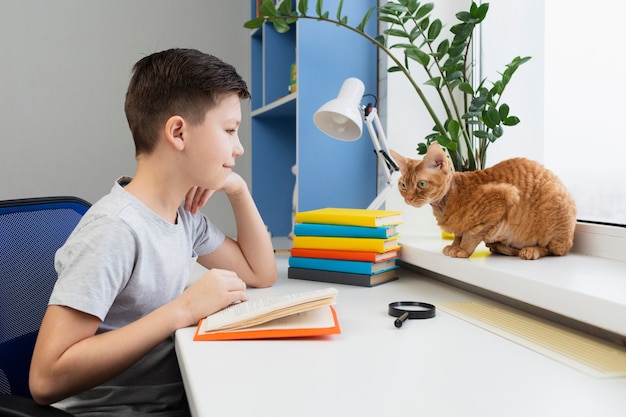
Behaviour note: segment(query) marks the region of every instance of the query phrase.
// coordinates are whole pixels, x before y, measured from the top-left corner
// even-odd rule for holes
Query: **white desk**
[[[343,333],[323,339],[192,342],[194,328],[180,329],[176,334],[176,349],[193,416],[372,416],[498,416],[624,416],[626,412],[626,378],[596,379],[439,310],[433,319],[407,321],[401,329],[396,329],[386,311],[389,302],[408,300],[438,304],[457,301],[483,301],[480,297],[403,270],[400,280],[372,288],[335,285],[339,292],[336,308]],[[251,290],[265,293],[294,292],[327,286],[331,284],[286,279],[286,255],[277,255],[280,279],[271,289]]]

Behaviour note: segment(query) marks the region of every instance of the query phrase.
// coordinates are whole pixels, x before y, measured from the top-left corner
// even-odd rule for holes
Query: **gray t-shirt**
[[[56,254],[55,264],[59,277],[51,296],[49,304],[66,306],[98,317],[102,322],[98,332],[103,332],[121,327],[142,317],[179,296],[183,291],[197,257],[215,251],[224,241],[224,234],[201,214],[192,215],[180,206],[176,225],[169,223],[157,215],[141,202],[122,188],[129,178],[121,178],[114,185],[110,193],[93,205],[83,217],[65,244]],[[169,337],[142,359],[125,372],[100,386],[55,404],[77,415],[139,416],[145,413],[162,416],[178,416],[187,404],[173,345],[173,337]]]

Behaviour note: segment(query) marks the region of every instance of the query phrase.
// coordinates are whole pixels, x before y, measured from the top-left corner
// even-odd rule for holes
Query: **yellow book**
[[[348,208],[324,208],[309,211],[297,212],[295,218],[296,223],[310,223],[323,224],[346,225],[370,227],[375,227],[398,224],[401,223],[402,211],[360,209]]]
[[[293,239],[293,244],[294,248],[322,249],[337,250],[364,251],[383,253],[399,249],[400,245],[398,241],[398,235],[392,237],[387,239],[377,238],[361,238],[339,237],[313,236],[299,236],[295,235]]]

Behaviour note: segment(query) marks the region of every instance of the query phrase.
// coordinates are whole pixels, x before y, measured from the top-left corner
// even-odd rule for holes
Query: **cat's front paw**
[[[449,246],[444,247],[443,251],[444,255],[457,258],[467,258],[472,254],[470,254],[465,250],[458,246],[451,245],[447,245]]]
[[[519,258],[526,260],[536,260],[549,254],[547,248],[536,246],[532,247],[528,247],[522,248],[519,252]]]

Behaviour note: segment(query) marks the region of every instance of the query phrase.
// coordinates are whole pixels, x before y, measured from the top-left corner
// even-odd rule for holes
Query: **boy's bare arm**
[[[96,317],[65,306],[50,305],[42,322],[32,360],[30,375],[30,389],[35,400],[41,404],[50,404],[103,383],[127,369],[179,328],[197,324],[198,320],[235,302],[246,300],[245,284],[234,272],[215,269],[205,274],[176,299],[136,321],[118,329],[96,335],[100,320]]]
[[[198,259],[199,263],[208,268],[216,267],[234,271],[249,285],[255,287],[266,287],[275,283],[277,278],[277,271],[272,243],[266,228],[244,180],[238,174],[232,173],[222,189],[227,195],[233,210],[237,228],[237,241],[227,237],[223,245],[215,251]]]

